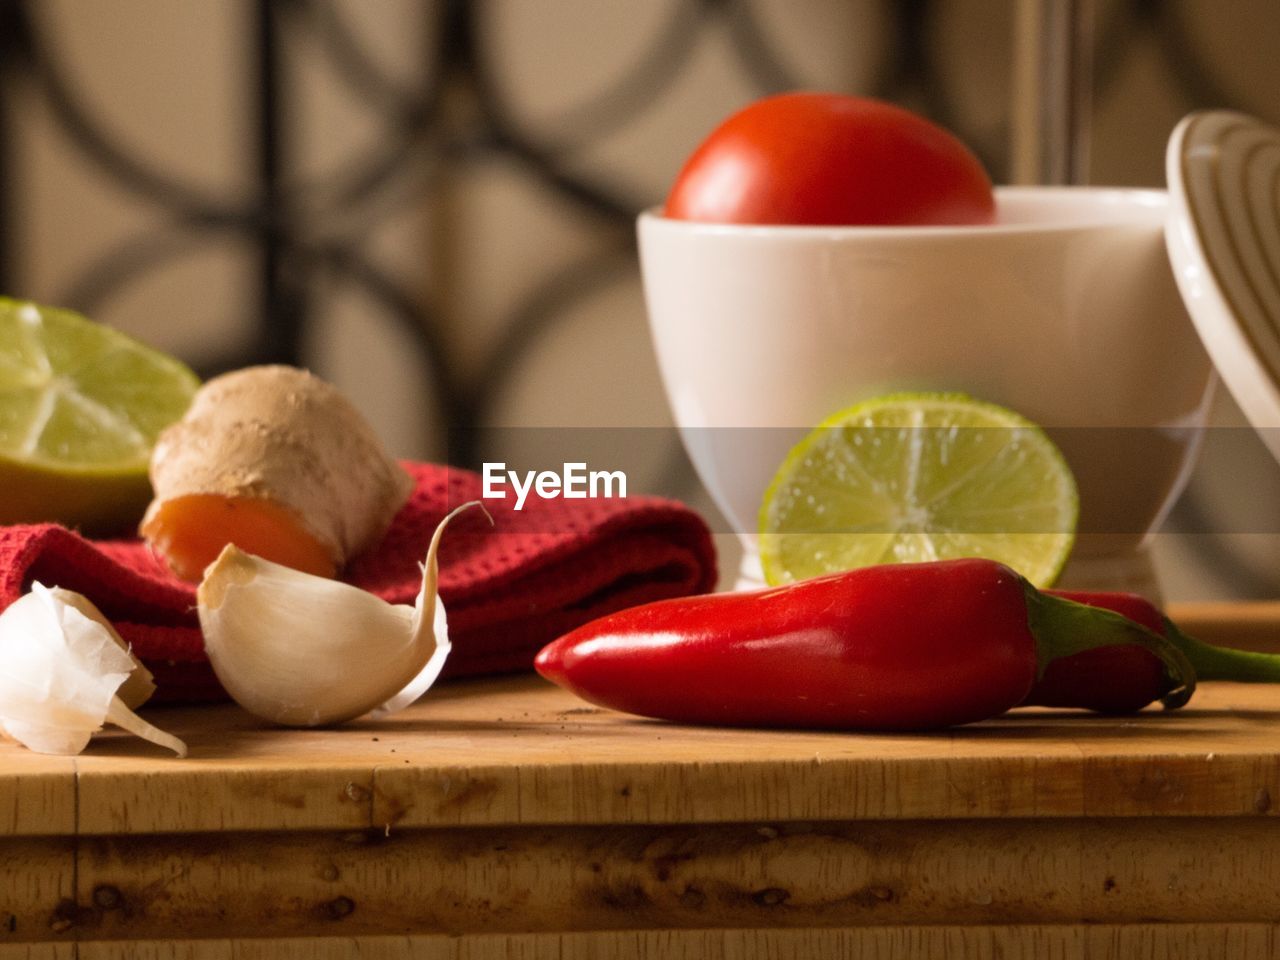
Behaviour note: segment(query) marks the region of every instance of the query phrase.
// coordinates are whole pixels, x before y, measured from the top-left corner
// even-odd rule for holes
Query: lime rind
[[[790,451],[764,495],[759,517],[761,559],[767,582],[777,584],[879,563],[928,561],[963,556],[979,556],[1005,562],[1040,587],[1054,582],[1069,556],[1078,515],[1078,496],[1071,472],[1060,451],[1037,425],[1011,410],[958,393],[896,393],[869,400],[828,417]]]

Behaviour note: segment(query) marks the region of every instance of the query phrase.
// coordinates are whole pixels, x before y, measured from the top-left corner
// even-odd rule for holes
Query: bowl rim
[[[1075,202],[1085,196],[1096,214],[1058,220],[998,222],[987,224],[901,226],[883,225],[867,226],[715,223],[683,220],[663,216],[661,204],[646,209],[637,216],[638,229],[658,229],[701,235],[729,235],[742,237],[834,240],[866,237],[878,239],[962,235],[995,235],[1070,232],[1129,226],[1163,227],[1171,209],[1168,190],[1158,188],[1101,186],[999,186],[994,189],[997,211],[1009,204]]]

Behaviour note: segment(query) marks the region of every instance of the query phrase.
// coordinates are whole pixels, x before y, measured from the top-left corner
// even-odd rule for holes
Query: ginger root
[[[305,371],[287,366],[256,366],[217,377],[200,388],[184,418],[160,434],[151,458],[150,475],[155,495],[139,531],[178,576],[195,582],[228,542],[268,560],[324,576],[333,576],[353,557],[377,543],[412,490],[412,479],[387,453],[371,427],[336,388]]]

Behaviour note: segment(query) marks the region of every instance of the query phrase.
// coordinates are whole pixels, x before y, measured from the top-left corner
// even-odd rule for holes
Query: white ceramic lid
[[[1177,126],[1167,147],[1166,166],[1172,208],[1165,235],[1176,280],[1192,319],[1217,370],[1240,407],[1274,455],[1280,460],[1280,129],[1238,112],[1215,111],[1190,114]]]

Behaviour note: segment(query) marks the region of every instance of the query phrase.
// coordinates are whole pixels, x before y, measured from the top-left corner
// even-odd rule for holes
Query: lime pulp
[[[961,557],[983,557],[1007,564],[1039,587],[1053,584],[1070,554],[1078,515],[1078,497],[1073,475],[1059,450],[1038,426],[1010,410],[956,393],[898,393],[866,401],[827,418],[789,453],[764,495],[759,518],[761,560],[767,582],[775,585],[875,564],[929,561]]]

